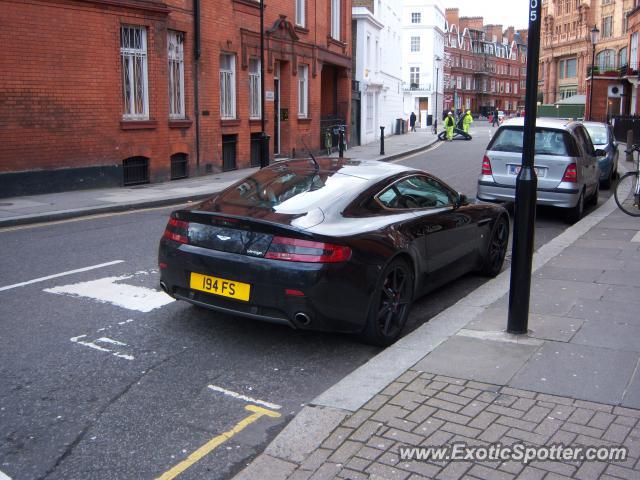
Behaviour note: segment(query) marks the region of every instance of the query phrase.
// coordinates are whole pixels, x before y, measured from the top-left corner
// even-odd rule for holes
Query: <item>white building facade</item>
[[[359,143],[364,144],[373,142],[380,138],[381,126],[385,127],[385,136],[394,134],[396,119],[403,117],[403,96],[401,72],[402,61],[400,56],[402,36],[401,25],[402,0],[360,0],[354,1],[352,6],[354,67],[353,78],[357,83],[360,94],[359,112],[352,110],[352,115],[359,115]],[[352,143],[358,143],[353,141],[354,132],[352,132]]]
[[[403,118],[408,118],[412,111],[416,114],[419,126],[426,127],[430,120],[442,118],[443,102],[443,74],[445,15],[445,10],[441,1],[437,0],[404,0],[402,14],[402,69],[403,91]]]

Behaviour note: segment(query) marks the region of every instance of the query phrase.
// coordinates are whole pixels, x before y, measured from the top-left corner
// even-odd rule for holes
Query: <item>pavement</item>
[[[234,480],[277,479],[313,480],[328,479],[544,479],[640,479],[640,273],[640,219],[624,215],[611,197],[596,210],[534,253],[528,335],[506,334],[510,273],[508,269],[385,350],[306,405],[264,451],[240,473]],[[471,447],[510,446],[623,446],[628,449],[625,461],[548,461],[416,459],[400,455],[400,447],[451,446],[461,443]]]
[[[128,187],[96,189],[6,198],[0,198],[0,228],[9,226],[53,221],[77,217],[121,211],[171,205],[204,199],[254,172],[257,168],[250,168],[167,182]],[[344,156],[354,159],[370,159],[388,161],[427,149],[437,141],[436,136],[431,133],[430,128],[415,132],[385,137],[385,154],[381,155],[379,142],[351,148],[345,152]],[[331,156],[338,156],[337,152]]]

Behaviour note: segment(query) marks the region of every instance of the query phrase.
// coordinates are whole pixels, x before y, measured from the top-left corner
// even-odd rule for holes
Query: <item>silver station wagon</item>
[[[566,209],[567,220],[571,223],[577,222],[583,215],[585,202],[597,204],[599,189],[599,170],[597,156],[605,153],[595,150],[588,133],[581,123],[573,121],[545,118],[538,118],[536,124],[534,168],[537,176],[537,204],[557,207]],[[482,170],[478,182],[477,196],[479,200],[502,202],[514,201],[517,175],[520,171],[522,159],[524,117],[509,119],[499,127],[487,148],[482,164]]]

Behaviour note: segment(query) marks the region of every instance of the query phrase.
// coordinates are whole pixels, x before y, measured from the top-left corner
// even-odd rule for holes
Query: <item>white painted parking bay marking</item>
[[[0,480],[11,480],[11,477],[10,477],[2,472],[1,470],[0,473]]]
[[[634,242],[640,242],[640,231],[634,235],[634,236],[631,241]]]
[[[111,345],[120,346],[127,346],[127,344],[116,340],[111,339],[107,337],[101,337],[92,342],[90,341],[80,340],[88,337],[85,335],[81,335],[79,336],[70,338],[71,342],[85,346],[102,352],[109,353],[119,358],[122,358],[128,360],[133,360],[136,358],[134,356],[120,351],[115,352],[107,348],[97,345],[96,342],[106,343]]]
[[[176,301],[161,291],[148,288],[119,283],[116,282],[133,277],[129,275],[128,276],[112,277],[108,277],[96,280],[51,288],[43,291],[56,294],[91,298],[104,303],[109,303],[120,307],[146,313]]]
[[[117,260],[115,261],[109,262],[96,265],[73,270],[31,280],[3,287],[0,287],[0,291],[3,291],[19,287],[44,281],[51,279],[83,272],[91,270],[105,267],[125,262],[122,260]]]
[[[228,396],[251,403],[262,405],[268,408],[276,410],[283,408],[279,405],[268,402],[250,397],[233,391],[228,390],[218,386],[213,385],[209,385],[208,388],[214,391],[222,393]]]

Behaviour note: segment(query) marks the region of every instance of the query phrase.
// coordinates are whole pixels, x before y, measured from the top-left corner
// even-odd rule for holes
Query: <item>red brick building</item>
[[[258,144],[255,140],[260,131],[260,1],[249,0],[3,0],[0,37],[4,49],[0,79],[0,117],[3,148],[0,154],[0,196],[160,181],[259,164]],[[351,89],[351,0],[333,0],[316,4],[316,0],[274,0],[265,5],[265,105],[266,131],[271,137],[270,156],[293,157],[306,148],[321,149],[322,126],[333,122],[348,124]]]
[[[444,87],[445,95],[444,106],[445,110],[470,110],[474,113],[486,115],[497,109],[511,114],[524,109],[526,69],[526,53],[527,31],[523,30],[516,32],[512,26],[503,31],[502,25],[483,25],[483,17],[459,17],[459,10],[455,8],[446,9]]]

